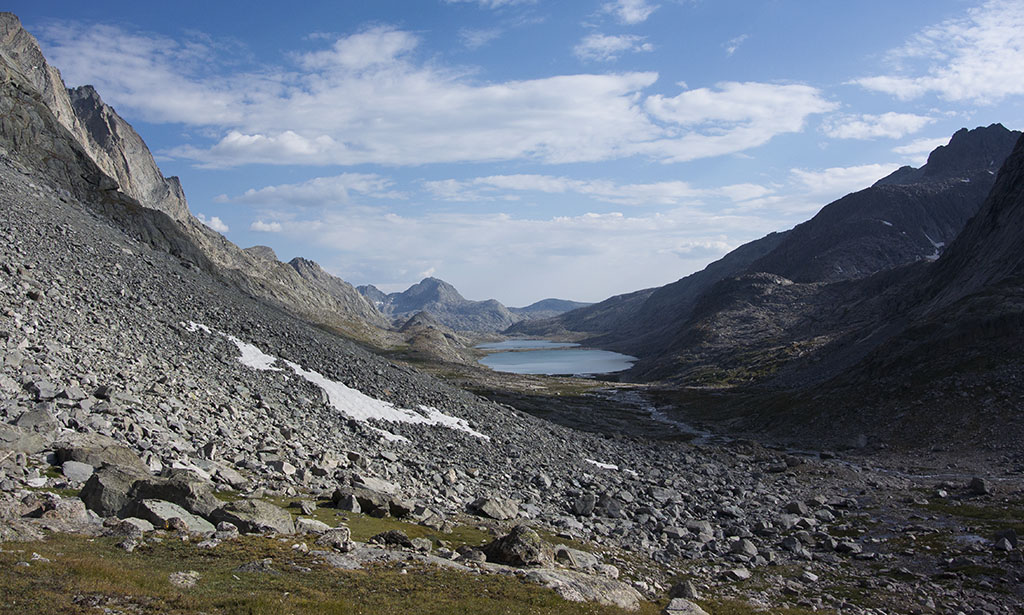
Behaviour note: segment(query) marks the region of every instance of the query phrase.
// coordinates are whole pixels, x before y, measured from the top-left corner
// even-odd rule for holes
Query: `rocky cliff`
[[[88,85],[67,91],[57,70],[47,63],[33,37],[23,29],[16,15],[0,12],[0,59],[4,76],[2,147],[18,154],[20,160],[53,174],[68,190],[126,226],[138,236],[177,255],[278,306],[352,336],[371,342],[380,342],[387,323],[360,295],[346,290],[344,281],[328,281],[323,271],[308,279],[296,268],[254,252],[243,251],[222,236],[191,217],[179,180],[163,177],[143,139]]]

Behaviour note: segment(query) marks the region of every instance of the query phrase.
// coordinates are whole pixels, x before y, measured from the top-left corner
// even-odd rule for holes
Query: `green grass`
[[[115,547],[115,539],[98,539],[56,534],[44,542],[4,544],[0,559],[0,613],[34,613],[42,615],[101,612],[104,607],[116,612],[181,614],[201,612],[211,614],[383,614],[409,612],[443,615],[454,613],[561,614],[613,615],[624,611],[598,605],[565,602],[550,590],[529,584],[509,575],[468,574],[419,564],[379,566],[359,571],[339,571],[317,563],[313,557],[290,549],[298,539],[279,540],[252,536],[226,542],[209,551],[168,538],[159,543],[143,545],[130,554]],[[196,570],[202,575],[195,588],[181,589],[168,582],[171,572]],[[244,573],[235,570],[239,565],[268,557],[278,574]],[[52,561],[21,567],[13,564],[29,559],[33,551]],[[658,608],[652,604],[643,604],[639,615],[654,615]]]
[[[941,501],[929,501],[929,503],[920,507],[935,513],[973,522],[989,530],[1002,529],[1013,529],[1019,534],[1024,534],[1024,502],[1011,502],[991,505],[969,504],[952,505]]]

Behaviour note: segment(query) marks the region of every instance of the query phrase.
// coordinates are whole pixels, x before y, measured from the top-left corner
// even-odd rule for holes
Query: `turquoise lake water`
[[[481,359],[480,363],[496,371],[520,374],[565,375],[590,375],[612,373],[629,369],[637,358],[612,351],[558,347],[556,342],[547,342],[555,347],[544,344],[545,340],[510,340],[506,342],[477,346],[486,349],[516,349],[522,351],[514,352],[499,352],[491,354]],[[522,350],[525,348],[543,348],[541,349]]]

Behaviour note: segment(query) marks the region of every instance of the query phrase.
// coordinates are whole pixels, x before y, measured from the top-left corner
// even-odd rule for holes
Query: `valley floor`
[[[394,363],[254,300],[202,270],[136,238],[24,168],[0,159],[0,389],[0,611],[7,612],[391,612],[621,612],[621,607],[564,601],[620,596],[620,603],[650,614],[663,608],[674,586],[710,613],[1016,613],[1024,611],[1024,560],[1017,535],[1024,532],[1024,460],[997,452],[968,457],[952,450],[911,457],[887,450],[797,451],[682,429],[672,414],[647,402],[642,389],[587,380],[495,376],[454,367]],[[537,564],[496,566],[480,548],[522,524],[537,529]],[[366,419],[331,395],[353,390],[410,419],[403,423]],[[157,515],[169,503],[181,507],[177,516]],[[156,526],[131,520],[144,509]]]

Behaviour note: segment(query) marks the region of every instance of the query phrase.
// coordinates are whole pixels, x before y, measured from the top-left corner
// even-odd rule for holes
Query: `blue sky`
[[[588,301],[677,280],[744,242],[804,221],[831,200],[864,187],[903,164],[918,165],[957,129],[999,122],[1014,130],[1024,126],[1024,0],[918,0],[841,2],[696,0],[380,0],[373,2],[323,1],[284,5],[247,2],[14,2],[12,8],[71,87],[88,83],[142,134],[166,174],[181,177],[192,211],[240,246],[270,245],[283,260],[305,255],[353,284],[373,283],[385,291],[401,290],[429,274],[446,279],[471,299],[493,298],[517,307],[549,296]]]

